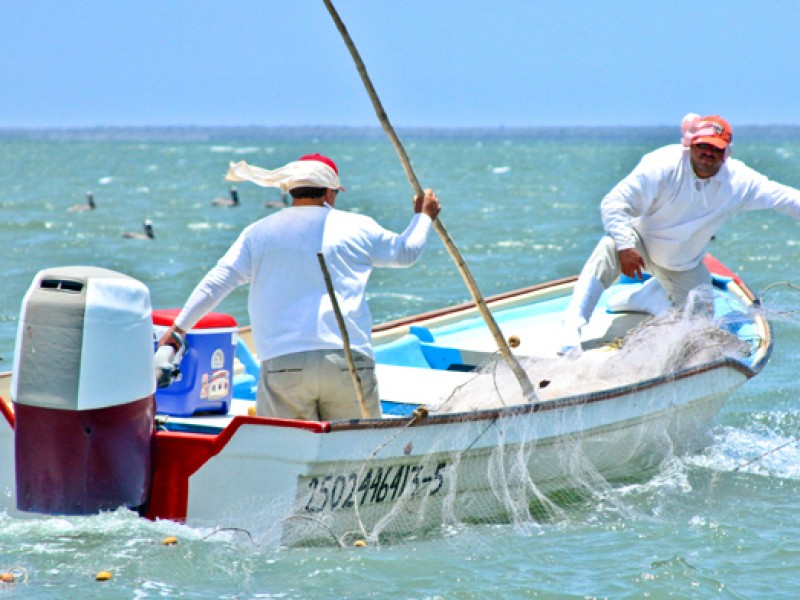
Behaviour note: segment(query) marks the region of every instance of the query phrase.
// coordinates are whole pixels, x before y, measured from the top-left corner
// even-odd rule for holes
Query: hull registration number
[[[304,508],[306,513],[315,513],[353,508],[357,502],[359,506],[391,502],[407,494],[413,497],[422,495],[433,496],[439,493],[444,485],[447,462],[441,460],[436,466],[420,464],[400,464],[366,469],[363,473],[353,472],[346,474],[312,477],[309,481],[308,486],[309,496]]]

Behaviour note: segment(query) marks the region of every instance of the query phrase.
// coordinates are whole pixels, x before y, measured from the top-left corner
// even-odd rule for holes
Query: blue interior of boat
[[[473,370],[476,366],[463,364],[461,352],[457,349],[436,344],[434,338],[429,329],[419,326],[410,326],[408,334],[392,342],[375,347],[375,359],[377,363],[401,366],[405,366],[444,370]]]
[[[383,416],[410,417],[419,406],[418,404],[413,404],[391,401],[385,401],[381,400],[381,408]]]
[[[260,365],[245,343],[240,343],[236,344],[235,356],[241,362],[245,369],[244,373],[235,374],[233,378],[233,398],[255,400],[260,370]]]
[[[389,343],[377,345],[374,350],[376,362],[382,364],[440,370],[472,371],[477,365],[465,364],[460,350],[456,347],[463,338],[486,327],[482,317],[477,315],[473,318],[436,328],[436,337],[428,328],[421,326],[410,326],[407,334]],[[504,308],[493,313],[498,324],[524,320],[533,324],[537,321],[553,320],[553,313],[561,313],[569,300],[569,296],[560,296],[525,306]],[[715,315],[730,332],[745,340],[759,337],[751,317],[741,311],[742,307],[728,296],[717,293],[715,301]],[[244,343],[236,345],[236,356],[245,368],[245,372],[234,376],[233,385],[234,398],[255,399],[260,365]],[[641,283],[641,281],[623,276],[603,296],[598,306],[603,311],[606,300],[624,286]],[[393,403],[384,403],[384,414],[407,415],[417,406]],[[713,287],[726,290],[731,278],[713,275]]]
[[[380,345],[375,348],[375,361],[382,364],[442,370],[472,371],[476,366],[463,364],[461,353],[458,349],[437,345],[430,331],[425,327],[411,326],[408,334],[390,343]],[[236,357],[244,367],[244,371],[233,376],[233,394],[235,398],[252,400],[256,398],[260,366],[246,344],[240,342],[236,347]],[[387,414],[407,415],[413,411],[416,405],[401,406],[396,403],[389,403],[383,412]]]

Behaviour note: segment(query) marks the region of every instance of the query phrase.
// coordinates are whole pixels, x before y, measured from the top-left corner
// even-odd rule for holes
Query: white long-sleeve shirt
[[[343,349],[343,340],[327,290],[317,255],[322,250],[346,325],[351,349],[372,356],[371,338],[372,318],[365,296],[365,288],[373,267],[405,267],[414,264],[424,251],[432,222],[426,214],[415,214],[405,232],[399,235],[383,228],[370,217],[319,206],[301,206],[286,208],[256,222],[244,229],[234,244],[196,287],[175,322],[180,327],[188,330],[237,286],[249,282],[248,308],[256,351],[260,360],[308,350]]]
[[[800,191],[770,180],[738,160],[730,158],[725,161],[717,174],[707,179],[698,178],[691,165],[689,149],[677,144],[663,147],[644,156],[636,168],[607,194],[601,204],[602,219],[607,232],[614,240],[618,250],[634,247],[633,230],[638,232],[652,261],[662,268],[675,271],[684,271],[696,267],[705,256],[710,239],[723,223],[736,214],[750,210],[773,209],[800,219]]]

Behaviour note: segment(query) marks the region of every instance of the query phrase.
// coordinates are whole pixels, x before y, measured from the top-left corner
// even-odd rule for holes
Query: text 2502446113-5
[[[372,503],[392,502],[408,492],[412,497],[424,494],[432,496],[440,492],[444,484],[447,462],[439,461],[433,470],[430,465],[418,464],[409,464],[391,465],[385,468],[380,466],[367,469],[361,474],[354,472],[344,474],[313,477],[308,482],[309,496],[303,510],[310,513],[316,513],[328,510],[333,511],[353,508],[356,502],[361,506]]]

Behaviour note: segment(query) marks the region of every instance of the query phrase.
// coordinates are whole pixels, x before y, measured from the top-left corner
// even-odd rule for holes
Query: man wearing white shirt
[[[581,329],[588,321],[601,294],[621,273],[633,278],[641,278],[643,270],[648,270],[662,287],[660,306],[683,305],[690,291],[700,285],[711,283],[711,276],[703,262],[710,239],[728,219],[744,211],[772,209],[800,219],[800,191],[770,180],[738,160],[730,158],[733,132],[728,122],[719,116],[700,117],[689,113],[682,123],[683,143],[662,147],[644,156],[637,167],[605,196],[601,204],[602,219],[607,235],[600,241],[582,270],[563,318],[564,334],[562,353],[580,346]]]
[[[408,227],[401,235],[386,230],[369,217],[333,208],[341,187],[335,162],[315,153],[271,171],[242,163],[232,164],[226,179],[279,188],[292,196],[292,205],[249,225],[212,270],[200,281],[173,325],[161,338],[160,344],[173,344],[172,331],[183,334],[238,286],[249,282],[248,308],[256,353],[262,364],[255,411],[261,416],[311,420],[353,419],[362,417],[343,348],[343,340],[316,253],[322,252],[337,295],[370,417],[378,418],[381,414],[371,341],[372,318],[364,293],[372,267],[409,267],[423,254],[432,223],[441,209],[436,195],[430,190],[414,201],[414,214]]]

